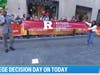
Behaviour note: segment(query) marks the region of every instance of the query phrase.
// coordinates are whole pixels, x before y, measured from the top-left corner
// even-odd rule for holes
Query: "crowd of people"
[[[79,22],[86,21],[90,21],[88,17],[86,17],[80,16],[82,17],[76,16],[72,16],[71,20],[68,20],[67,17],[62,17],[58,19],[57,16],[53,16],[51,17],[49,13],[50,12],[45,12],[47,13],[41,13],[40,16],[36,16],[35,14],[29,15],[31,14],[23,14],[22,16],[18,15],[10,14],[9,16],[13,17],[14,19],[18,21],[18,23],[20,23],[21,25],[22,21],[28,20],[26,21],[56,21],[69,22],[77,22],[81,21]]]
[[[33,14],[34,15],[25,14],[24,13],[22,18],[20,18],[21,20],[27,20],[31,21],[29,20],[34,21],[56,21],[69,22],[79,22],[88,21],[89,23],[90,19],[87,17],[82,17],[76,16],[72,16],[71,20],[68,20],[67,17],[62,17],[59,19],[55,16],[50,17],[49,13],[48,12],[44,14],[41,14],[39,17]],[[18,19],[19,19],[19,17],[18,15]]]
[[[44,21],[48,21],[52,20],[56,21],[61,21],[68,22],[67,18],[61,18],[60,20],[56,20],[58,19],[55,17],[51,18],[49,17],[49,13],[42,14],[39,18],[33,14],[31,17],[28,13],[27,15],[25,14],[24,13],[22,19],[18,14],[15,18],[15,15],[11,14],[12,15],[7,15],[7,12],[5,11],[0,11],[0,26],[4,27],[2,29],[3,40],[4,44],[5,51],[7,54],[9,50],[15,50],[15,48],[13,46],[14,40],[12,32],[12,26],[11,28],[12,23],[16,23],[21,24],[23,20],[24,21],[27,21],[25,20],[30,21],[37,21],[35,20],[39,21],[37,20]],[[87,22],[86,20],[86,23],[82,17],[82,20],[81,21],[83,21],[90,27],[86,30],[89,30],[88,41],[86,42],[90,45],[93,45],[94,43],[93,39],[94,41],[94,39],[97,27],[96,21],[94,21],[91,23]],[[73,16],[70,22],[75,22],[79,21],[75,16]],[[7,42],[8,36],[10,40],[9,44],[9,46]],[[88,18],[87,19],[88,21]]]

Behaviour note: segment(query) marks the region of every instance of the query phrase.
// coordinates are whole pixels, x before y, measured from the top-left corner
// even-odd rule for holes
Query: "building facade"
[[[30,11],[34,12],[35,13],[39,16],[40,15],[39,11],[40,13],[42,9],[43,11],[44,9],[48,11],[49,8],[51,10],[49,10],[52,14],[53,15],[58,17],[58,19],[59,19],[63,17],[68,18],[66,19],[71,20],[72,16],[78,16],[76,15],[81,16],[83,16],[87,18],[87,17],[91,20],[97,20],[99,23],[100,17],[99,19],[100,13],[100,0],[49,0],[26,0],[8,0],[8,13],[13,14],[14,14],[22,16],[24,14],[31,13]],[[46,1],[48,2],[49,1],[49,2],[49,3],[45,3],[45,2],[43,3],[40,1]],[[34,9],[34,11],[31,10]],[[50,1],[52,1],[53,2],[50,2]],[[37,6],[39,7],[36,7]]]

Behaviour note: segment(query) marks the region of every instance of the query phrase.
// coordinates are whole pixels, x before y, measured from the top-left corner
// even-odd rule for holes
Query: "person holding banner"
[[[96,36],[97,26],[96,21],[92,21],[92,23],[84,22],[89,26],[88,30],[89,34],[88,32],[88,38],[87,42],[90,47],[92,45],[93,47],[94,41],[94,37]]]
[[[3,11],[1,13],[2,16],[1,16],[2,17],[1,25],[2,25],[3,29],[2,29],[2,35],[3,35],[3,43],[4,43],[5,52],[8,53],[9,49],[14,51],[15,49],[13,48],[14,38],[13,38],[12,26],[11,26],[11,22],[14,22],[14,19],[11,18],[11,16],[7,15],[7,12],[6,11]],[[7,39],[9,38],[10,41],[9,41],[9,45],[8,45]],[[9,46],[9,47],[8,47]]]

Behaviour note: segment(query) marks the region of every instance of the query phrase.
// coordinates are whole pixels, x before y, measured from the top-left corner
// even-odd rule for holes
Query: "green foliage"
[[[0,4],[8,3],[7,2],[7,0],[0,0]]]
[[[0,0],[0,8],[5,9],[6,3],[7,5],[7,0]]]

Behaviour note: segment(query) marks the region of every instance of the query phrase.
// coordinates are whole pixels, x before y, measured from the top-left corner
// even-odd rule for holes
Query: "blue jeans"
[[[95,32],[91,32],[89,33],[88,34],[88,45],[93,45],[94,43],[94,39],[96,35],[96,33]]]

